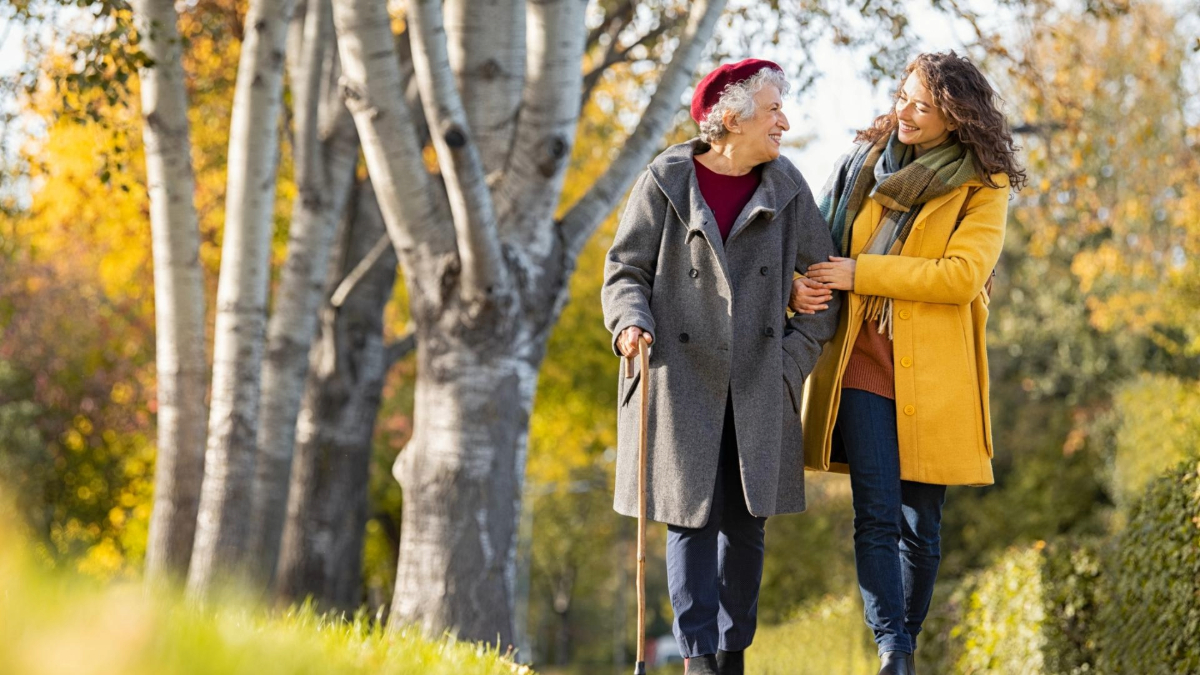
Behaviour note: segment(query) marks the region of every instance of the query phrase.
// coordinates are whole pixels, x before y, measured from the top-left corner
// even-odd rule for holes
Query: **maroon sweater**
[[[701,194],[716,219],[723,241],[727,238],[739,215],[751,198],[760,183],[760,169],[756,168],[743,176],[731,176],[716,173],[704,166],[699,160],[693,159]]]

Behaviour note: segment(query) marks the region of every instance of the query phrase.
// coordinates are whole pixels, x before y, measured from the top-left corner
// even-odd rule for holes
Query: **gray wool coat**
[[[606,260],[601,298],[606,325],[613,335],[613,348],[622,329],[635,325],[653,335],[649,364],[648,518],[669,524],[696,529],[707,522],[713,495],[727,396],[732,396],[741,477],[749,512],[762,517],[805,510],[802,438],[799,414],[805,376],[812,371],[823,346],[835,333],[842,294],[836,292],[826,311],[787,318],[786,309],[794,271],[805,272],[809,265],[836,254],[829,230],[800,171],[784,157],[762,165],[760,184],[723,243],[715,218],[700,193],[692,157],[709,147],[696,139],[668,148],[653,161],[634,186]],[[614,509],[623,515],[637,516],[638,388],[643,373],[626,380],[621,369],[618,391],[618,453]]]

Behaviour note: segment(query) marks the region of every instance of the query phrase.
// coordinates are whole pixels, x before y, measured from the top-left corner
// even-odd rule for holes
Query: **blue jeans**
[[[750,646],[755,632],[758,598],[764,559],[764,530],[766,518],[752,516],[748,511],[741,480],[731,401],[727,405],[711,509],[706,524],[699,528],[669,526],[666,551],[667,579],[674,614],[673,631],[683,656],[689,658],[723,651],[740,651]]]
[[[866,622],[873,632],[880,654],[891,651],[914,653],[917,637],[928,612],[940,561],[940,527],[946,487],[901,480],[895,405],[893,400],[862,390],[844,389],[832,442],[841,446],[849,465],[853,498],[855,556],[860,590],[864,601]]]

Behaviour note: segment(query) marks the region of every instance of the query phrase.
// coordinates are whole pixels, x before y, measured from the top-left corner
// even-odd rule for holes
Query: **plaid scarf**
[[[951,192],[977,176],[972,152],[955,139],[915,157],[915,147],[901,143],[894,132],[885,140],[857,145],[839,161],[820,195],[818,206],[830,229],[840,256],[849,257],[853,223],[866,198],[870,197],[884,207],[884,214],[861,253],[889,255],[898,254],[909,236],[917,214],[924,203]],[[890,340],[892,336],[892,298],[870,296],[865,299],[866,321],[877,320],[880,334],[886,329]]]

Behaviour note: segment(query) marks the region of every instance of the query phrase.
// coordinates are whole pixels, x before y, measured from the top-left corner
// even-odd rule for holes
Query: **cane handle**
[[[634,377],[634,355],[629,356],[624,358],[625,363],[624,376],[626,379]],[[646,333],[643,332],[638,341],[639,355],[649,343],[649,339]]]

